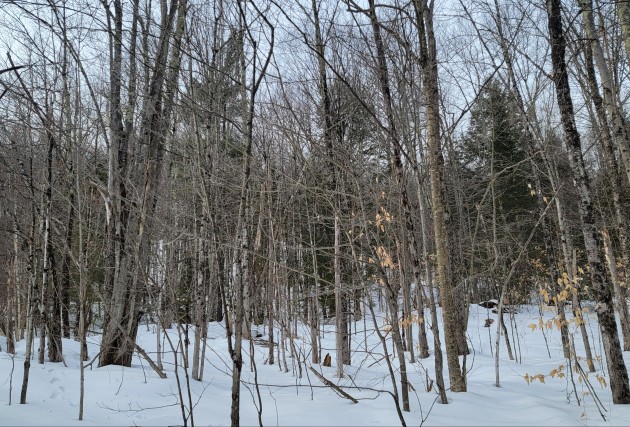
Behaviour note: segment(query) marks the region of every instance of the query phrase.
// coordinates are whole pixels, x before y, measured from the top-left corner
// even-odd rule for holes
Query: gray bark
[[[433,31],[433,11],[428,5],[426,0],[413,0],[421,49],[420,62],[422,72],[426,105],[428,157],[435,244],[436,248],[436,275],[441,294],[444,335],[446,343],[446,353],[451,389],[455,392],[466,392],[466,376],[461,370],[459,362],[459,353],[453,299],[454,277],[452,248],[450,244],[448,231],[451,218],[446,201],[446,190],[444,180],[444,161],[441,147],[439,106],[440,100],[438,79],[436,43]]]
[[[627,371],[623,358],[614,314],[611,290],[601,257],[602,245],[595,223],[594,212],[591,196],[590,180],[587,174],[582,154],[580,136],[576,128],[565,57],[566,44],[562,22],[560,0],[546,0],[550,41],[553,77],[565,140],[574,180],[579,196],[579,209],[585,246],[590,269],[593,292],[597,303],[596,309],[606,356],[613,402],[617,404],[630,404],[630,390]]]

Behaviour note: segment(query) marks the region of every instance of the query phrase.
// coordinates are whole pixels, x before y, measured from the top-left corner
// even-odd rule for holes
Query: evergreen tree
[[[474,203],[486,202],[490,206],[491,199],[487,196],[485,202],[482,198],[489,185],[494,185],[498,218],[507,225],[515,225],[531,214],[534,202],[527,185],[530,172],[523,140],[525,134],[515,101],[507,90],[496,82],[491,82],[482,92],[471,112],[471,124],[463,140],[462,160],[464,168],[468,176],[474,176],[477,189],[473,194]]]
[[[522,242],[526,240],[536,220],[535,195],[531,178],[531,164],[528,160],[524,140],[526,133],[516,102],[509,90],[494,80],[485,87],[472,110],[469,129],[461,140],[460,163],[463,170],[465,203],[468,207],[468,222],[473,229],[469,246],[472,253],[469,257],[473,274],[478,272],[479,298],[496,298],[496,289],[510,264],[514,261],[510,256],[519,251],[514,242]],[[544,246],[539,238],[530,243],[530,259],[544,259]],[[523,274],[517,271],[515,282],[523,282]],[[528,290],[522,289],[521,295],[525,295]],[[486,293],[482,291],[489,286]]]

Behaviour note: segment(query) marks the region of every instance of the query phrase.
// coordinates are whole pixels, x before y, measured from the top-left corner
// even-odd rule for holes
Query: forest
[[[629,423],[630,312],[628,306],[630,259],[630,119],[625,112],[630,94],[630,1],[616,0],[2,0],[0,4],[0,362],[1,402],[29,405],[46,366],[77,366],[75,417],[82,421],[98,391],[96,372],[141,368],[145,379],[172,381],[174,424],[208,424],[194,412],[214,386],[207,373],[219,362],[225,382],[225,409],[216,424],[277,424],[275,412],[257,373],[283,371],[289,385],[305,378],[348,404],[370,388],[393,417],[382,423],[424,424],[428,409],[412,420],[425,393],[440,409],[472,392],[485,394],[474,378],[474,367],[487,357],[487,375],[498,396],[509,366],[527,363],[526,333],[542,338],[541,355],[557,347],[560,361],[548,376],[531,370],[518,380],[527,387],[556,374],[567,381],[567,400],[589,400],[606,422],[599,395]],[[354,383],[369,366],[382,367],[379,386]],[[484,352],[472,337],[470,318],[485,323]],[[288,418],[284,424],[309,424],[308,419]],[[240,419],[247,406],[256,416]],[[578,394],[577,381],[589,390]]]

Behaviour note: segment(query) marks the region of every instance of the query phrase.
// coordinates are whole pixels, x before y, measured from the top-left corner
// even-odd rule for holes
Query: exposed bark
[[[149,242],[146,234],[149,219],[153,216],[157,200],[156,189],[160,179],[166,126],[169,121],[174,101],[175,87],[179,72],[181,45],[185,22],[186,0],[173,0],[161,30],[154,70],[149,85],[145,107],[142,113],[141,133],[148,147],[146,164],[142,184],[142,197],[139,213],[122,235],[120,217],[111,216],[109,223],[108,245],[109,249],[108,263],[113,270],[106,285],[105,298],[109,305],[106,313],[99,366],[113,364],[130,366],[137,332],[140,310],[139,303],[141,290],[139,284],[140,257],[146,255]],[[126,165],[125,153],[119,154],[117,163],[110,151],[109,182],[110,199],[123,198],[120,189],[114,187],[115,177],[119,180],[123,179]],[[114,39],[114,56],[111,73],[114,74],[112,85],[117,87],[111,95],[120,102],[119,59],[117,51],[120,47],[122,32],[117,30]],[[112,105],[113,127],[111,140],[124,144],[121,127],[122,113]],[[122,19],[122,7],[115,1],[116,26],[122,26],[117,22]],[[171,43],[173,47],[170,60],[168,61]],[[113,171],[116,163],[119,170]],[[115,211],[124,216],[124,212]]]
[[[25,346],[25,354],[23,374],[23,380],[21,388],[20,400],[20,404],[25,404],[27,393],[29,380],[30,368],[34,334],[34,319],[35,307],[37,303],[37,296],[38,292],[35,265],[34,250],[35,228],[35,212],[34,201],[32,201],[31,208],[31,225],[28,258],[28,262],[27,266],[29,283],[27,293],[25,331],[26,329]],[[30,186],[31,192],[33,191],[32,180],[32,173],[30,176]]]
[[[253,139],[254,103],[258,90],[270,61],[274,45],[274,28],[263,14],[258,10],[256,6],[252,5],[270,31],[270,43],[266,59],[260,70],[254,69],[252,81],[248,84],[246,75],[245,46],[245,35],[250,36],[245,7],[248,6],[238,1],[240,27],[239,31],[240,57],[240,75],[242,103],[242,128],[243,158],[239,206],[236,230],[237,235],[236,240],[237,249],[234,255],[234,288],[233,292],[234,310],[233,330],[234,334],[234,347],[231,354],[232,362],[232,379],[231,394],[232,398],[230,418],[232,426],[240,426],[240,380],[243,363],[242,352],[243,326],[249,327],[250,319],[246,319],[245,301],[248,297],[248,286],[250,242],[249,235],[251,168]],[[258,56],[258,48],[254,41],[254,57]]]
[[[613,88],[613,82],[606,64],[604,58],[599,41],[593,32],[589,37],[591,41],[602,81],[602,86],[604,90],[604,99],[608,98],[607,101],[607,108],[613,120],[614,132],[617,142],[617,148],[619,151],[628,180],[630,181],[630,130],[627,125],[625,117],[622,110],[619,105],[618,95]],[[627,56],[627,60],[630,60],[630,3],[626,0],[614,0],[619,19],[623,41]],[[592,15],[592,10],[591,1],[587,0],[580,0],[581,5],[587,6],[585,10],[590,10]]]
[[[614,2],[621,27],[621,32],[626,53],[628,60],[630,60],[630,4],[625,0],[615,0]]]
[[[560,0],[547,0],[548,27],[549,31],[553,72],[552,76],[555,88],[567,150],[575,184],[579,195],[579,210],[594,295],[597,302],[596,309],[606,356],[613,402],[617,404],[630,404],[630,390],[627,371],[623,358],[614,314],[612,294],[601,256],[602,244],[596,227],[591,197],[590,180],[586,170],[582,154],[580,136],[576,127],[565,57],[566,44],[562,22]]]
[[[585,30],[590,40],[582,43],[582,49],[584,53],[589,96],[595,110],[597,129],[601,138],[603,156],[606,164],[606,175],[610,183],[611,190],[615,224],[619,239],[621,249],[623,269],[624,273],[630,271],[630,253],[629,240],[627,232],[627,219],[621,201],[621,192],[624,187],[622,176],[619,171],[612,138],[613,133],[606,112],[606,105],[605,98],[600,95],[594,64],[594,52],[597,51],[599,59],[597,62],[600,69],[604,68],[602,80],[606,77],[607,66],[603,61],[603,54],[595,33],[592,11],[592,3],[588,0],[580,0]],[[610,244],[606,245],[607,231],[603,230],[606,260],[614,287],[616,297],[616,307],[620,314],[624,346],[624,351],[630,351],[630,315],[626,301],[626,287],[621,285],[616,270],[616,261]],[[608,111],[614,110],[613,106],[609,106]],[[607,95],[610,97],[610,87]],[[604,90],[605,96],[608,91]],[[619,141],[619,135],[616,136]]]
[[[414,0],[414,5],[421,49],[420,62],[423,78],[426,107],[427,127],[428,161],[431,192],[431,205],[433,216],[434,234],[436,254],[436,276],[441,294],[443,325],[446,344],[446,351],[451,390],[455,392],[466,392],[466,386],[465,373],[461,371],[458,355],[457,327],[455,323],[453,297],[454,279],[452,246],[450,246],[448,228],[452,220],[446,201],[446,190],[444,180],[444,161],[442,153],[440,137],[439,94],[436,43],[433,31],[433,12],[425,0]]]
[[[323,121],[323,137],[328,159],[329,176],[328,189],[331,193],[334,219],[333,226],[334,233],[333,266],[335,305],[335,332],[337,371],[336,376],[341,379],[344,375],[344,364],[350,364],[350,356],[347,350],[349,343],[347,317],[347,299],[346,292],[343,288],[341,269],[341,221],[339,217],[341,208],[340,181],[334,137],[335,131],[333,123],[333,116],[330,91],[328,83],[325,46],[323,41],[318,6],[316,0],[312,0],[311,6],[315,31],[315,50],[317,55],[318,71],[318,84]]]
[[[624,339],[624,351],[630,350],[630,319],[628,315],[628,306],[626,297],[626,293],[622,291],[620,280],[616,265],[616,260],[613,253],[611,240],[607,229],[602,229],[602,237],[604,248],[604,257],[610,273],[610,277],[616,297],[615,300],[615,307],[620,317],[620,321],[622,332]]]
[[[387,121],[386,123],[388,147],[390,151],[390,162],[400,194],[400,198],[404,216],[405,228],[409,242],[408,248],[414,267],[414,275],[418,284],[420,277],[419,264],[416,251],[415,232],[408,199],[407,187],[403,167],[401,155],[401,146],[398,136],[394,116],[386,54],[381,33],[381,27],[377,17],[374,0],[369,0],[369,16],[371,23],[376,51],[377,71],[381,93],[384,102]],[[403,411],[410,411],[408,391],[408,382],[406,368],[406,362],[403,344],[398,322],[398,290],[389,283],[388,288],[389,293],[386,297],[390,311],[394,344],[398,353],[400,368]],[[403,262],[400,258],[399,262]]]

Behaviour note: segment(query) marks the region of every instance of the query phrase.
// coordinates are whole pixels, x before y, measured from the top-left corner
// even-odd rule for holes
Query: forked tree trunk
[[[120,205],[124,199],[120,185],[125,180],[127,137],[123,135],[120,99],[120,72],[122,28],[122,4],[117,0],[115,4],[115,34],[113,38],[112,79],[112,145],[116,146],[110,148],[108,187],[112,213],[109,221],[108,234],[108,263],[105,296],[107,303],[99,366],[112,364],[130,366],[135,345],[140,309],[140,296],[139,275],[143,266],[139,265],[149,246],[148,230],[156,207],[156,191],[161,175],[164,145],[167,127],[175,99],[174,95],[179,73],[182,39],[185,25],[187,5],[185,0],[173,0],[163,22],[158,44],[158,50],[152,75],[148,84],[147,97],[141,119],[142,134],[147,146],[147,159],[142,183],[138,183],[142,196],[140,209],[130,220],[132,227],[123,226],[127,221],[125,210]],[[118,147],[117,156],[110,152]]]

